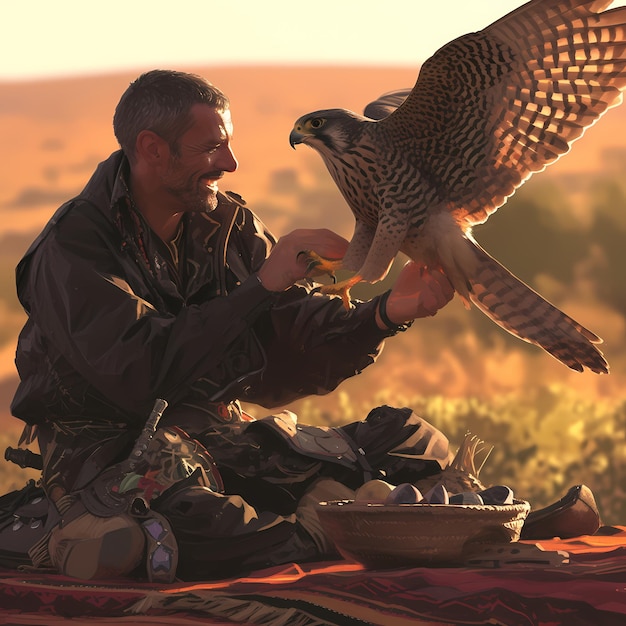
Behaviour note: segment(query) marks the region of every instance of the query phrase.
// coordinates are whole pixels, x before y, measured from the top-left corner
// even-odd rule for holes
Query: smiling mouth
[[[223,172],[221,173],[212,173],[211,175],[203,177],[202,180],[207,188],[214,190],[218,189],[218,184],[219,180],[223,177]]]

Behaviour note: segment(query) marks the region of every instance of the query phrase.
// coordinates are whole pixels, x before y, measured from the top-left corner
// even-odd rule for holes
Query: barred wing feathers
[[[620,103],[626,80],[626,7],[597,13],[612,3],[605,1],[546,0],[527,4],[481,31],[463,36],[444,46],[422,66],[416,85],[403,102],[404,91],[387,94],[381,110],[389,115],[379,122],[394,136],[409,138],[422,172],[461,222],[468,227],[483,222],[533,173],[542,170],[569,150],[570,145],[609,108]],[[401,102],[395,112],[392,106]]]
[[[609,367],[602,353],[595,345],[602,343],[602,339],[546,300],[506,269],[479,246],[474,243],[472,247],[477,262],[474,270],[468,278],[471,286],[469,297],[478,308],[506,331],[519,338],[540,347],[571,369],[580,372],[586,367],[596,373],[608,373]]]

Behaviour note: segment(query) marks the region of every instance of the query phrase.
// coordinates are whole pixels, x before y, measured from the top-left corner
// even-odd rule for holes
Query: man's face
[[[227,172],[234,172],[237,168],[238,164],[230,145],[233,129],[229,110],[219,110],[205,104],[195,104],[190,111],[194,122],[178,141],[178,154],[170,156],[169,166],[163,175],[162,180],[165,192],[170,194],[175,201],[177,211],[185,211],[204,212],[214,210],[217,205],[218,180]]]

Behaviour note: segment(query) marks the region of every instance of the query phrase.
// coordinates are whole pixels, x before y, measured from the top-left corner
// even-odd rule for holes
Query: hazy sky
[[[196,65],[313,63],[411,65],[426,59],[439,47],[458,35],[482,28],[511,10],[523,4],[521,0],[234,0],[108,0],[104,3],[85,0],[13,0],[3,4],[1,14],[3,27],[0,42],[0,80],[8,80],[107,72],[122,69],[146,69],[154,67],[173,67],[177,64]],[[618,0],[613,6],[626,5],[626,0]]]

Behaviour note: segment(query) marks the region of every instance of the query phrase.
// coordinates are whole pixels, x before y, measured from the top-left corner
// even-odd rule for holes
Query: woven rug
[[[360,565],[343,561],[289,565],[257,572],[244,578],[196,583],[177,583],[159,586],[127,581],[88,583],[57,575],[35,572],[0,571],[0,624],[19,625],[95,624],[99,625],[142,624],[165,625],[230,624],[286,626],[358,625],[374,624],[399,626],[453,624],[605,626],[626,625],[626,527],[602,527],[600,534],[562,541],[557,539],[536,544],[548,554],[561,554],[560,564],[536,562],[509,564],[492,561],[490,567],[420,568],[366,571]]]

